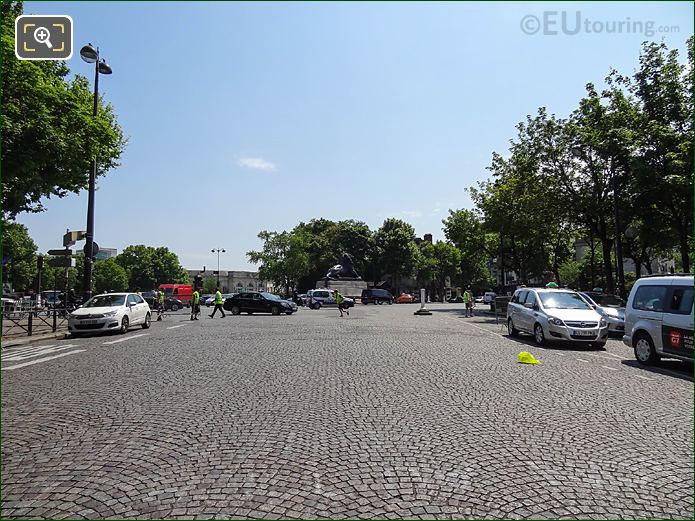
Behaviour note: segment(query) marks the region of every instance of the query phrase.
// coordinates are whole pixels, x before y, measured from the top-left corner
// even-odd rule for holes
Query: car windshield
[[[269,300],[273,300],[276,301],[283,300],[278,296],[270,293],[264,292],[260,294],[265,298]]]
[[[101,295],[94,297],[87,302],[84,307],[116,307],[124,305],[125,299],[125,295]]]
[[[613,307],[617,308],[625,306],[625,302],[619,297],[614,295],[600,295],[590,294],[589,296],[600,306],[609,307]]]
[[[577,293],[563,292],[541,292],[539,295],[545,309],[590,309],[584,300]]]

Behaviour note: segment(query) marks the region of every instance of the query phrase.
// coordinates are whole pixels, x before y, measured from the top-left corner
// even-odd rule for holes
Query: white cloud
[[[242,158],[237,161],[238,165],[246,168],[258,170],[268,171],[272,171],[276,170],[276,165],[264,159],[260,158]]]

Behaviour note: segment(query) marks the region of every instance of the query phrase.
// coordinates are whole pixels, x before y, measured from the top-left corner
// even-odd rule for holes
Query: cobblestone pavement
[[[185,314],[171,315],[147,331],[133,329],[129,334],[58,340],[2,351],[2,518],[555,518],[693,518],[693,366],[668,361],[652,371],[638,367],[630,350],[614,339],[602,351],[557,347],[537,348],[527,340],[510,340],[490,317],[462,318],[460,305],[433,304],[433,316],[412,316],[417,305],[354,307],[349,317],[339,318],[335,309],[301,310],[293,316],[238,316],[190,323]],[[543,364],[535,366],[516,364],[516,353],[529,349]]]

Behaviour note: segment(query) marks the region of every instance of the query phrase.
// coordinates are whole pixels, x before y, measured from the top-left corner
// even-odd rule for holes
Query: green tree
[[[447,279],[453,282],[456,278],[461,273],[462,259],[461,251],[452,244],[443,241],[439,241],[433,246],[435,263],[434,280],[440,295],[445,295],[444,291]]]
[[[115,291],[124,291],[128,289],[129,280],[127,271],[119,265],[114,258],[109,258],[95,263],[93,274],[93,282],[94,290],[98,293],[103,293],[106,291],[114,292]]]
[[[10,283],[15,291],[25,291],[33,286],[35,276],[37,269],[36,255],[37,249],[36,245],[29,235],[26,227],[22,224],[2,219],[2,254],[3,258],[2,281]]]
[[[415,271],[418,252],[415,242],[415,234],[412,226],[399,219],[391,218],[385,220],[382,226],[374,234],[374,244],[377,254],[376,268],[380,275],[389,274],[392,278],[392,285],[394,289],[398,289],[399,282],[402,278],[411,276]]]
[[[490,251],[488,238],[483,222],[474,211],[462,209],[464,210],[451,210],[448,218],[443,221],[445,237],[456,246],[460,252],[460,276],[463,286],[471,285],[476,292],[490,288],[491,283],[488,262],[495,252]]]
[[[203,292],[207,294],[211,294],[215,292],[217,287],[217,279],[213,277],[205,277],[203,280]]]
[[[144,290],[155,288],[164,283],[180,283],[184,284],[190,282],[188,274],[181,265],[176,254],[164,247],[156,247],[141,245],[132,245],[125,248],[120,254],[115,257],[115,262],[127,271],[129,282],[128,286],[133,289],[138,287]]]
[[[295,289],[300,278],[308,273],[310,269],[309,256],[306,251],[307,239],[305,235],[300,232],[282,232],[282,233],[263,231],[257,235],[263,242],[263,249],[259,251],[248,251],[247,256],[252,263],[259,264],[259,279],[267,281],[272,281],[276,286],[285,288],[286,294],[290,294]]]
[[[76,193],[87,187],[93,154],[98,158],[98,177],[115,167],[127,143],[112,108],[100,99],[97,119],[93,117],[93,95],[87,79],[79,74],[68,80],[69,70],[64,61],[29,61],[16,59],[14,48],[14,19],[23,12],[23,2],[2,2],[2,112],[0,126],[3,141],[1,155],[3,181],[1,202],[3,216],[12,217],[23,211],[38,212],[44,210],[40,199],[53,196],[62,197],[70,193]]]

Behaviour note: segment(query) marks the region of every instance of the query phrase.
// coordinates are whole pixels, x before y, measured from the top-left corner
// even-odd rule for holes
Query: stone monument
[[[350,254],[342,252],[339,259],[339,263],[330,268],[323,280],[316,283],[316,288],[325,288],[338,290],[344,296],[355,298],[360,298],[363,290],[368,288],[366,281],[365,283],[354,268],[354,262]]]

